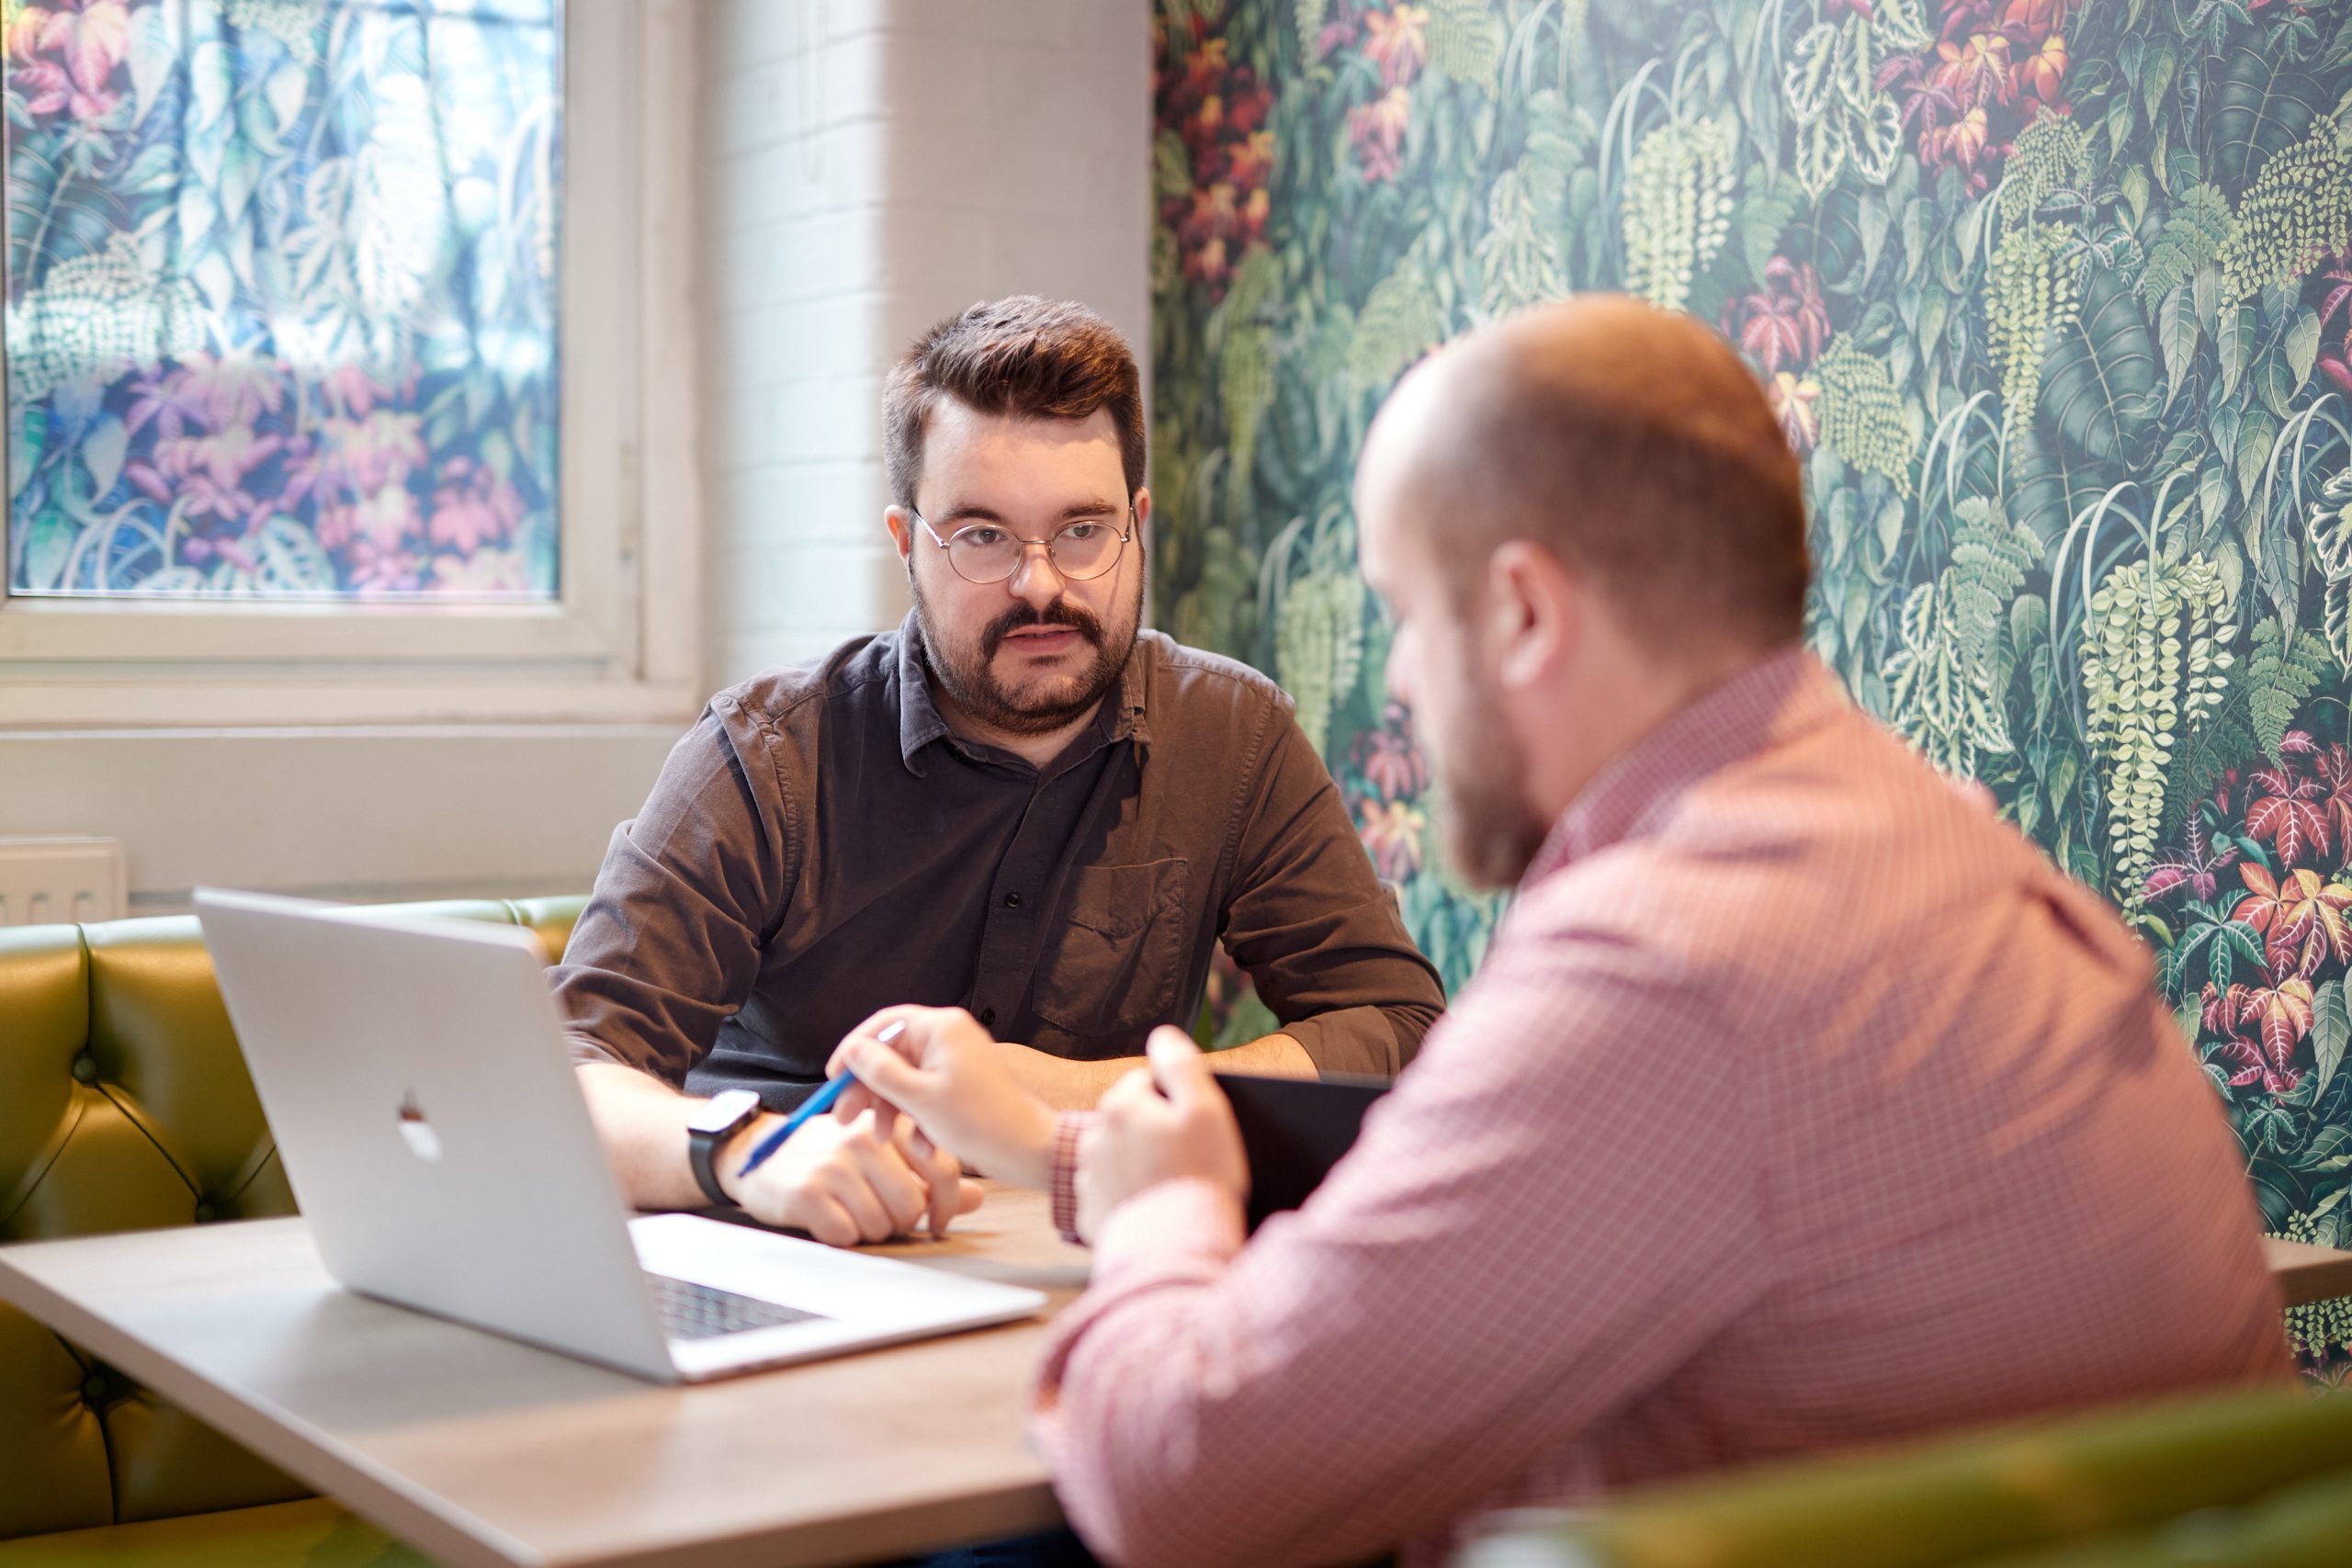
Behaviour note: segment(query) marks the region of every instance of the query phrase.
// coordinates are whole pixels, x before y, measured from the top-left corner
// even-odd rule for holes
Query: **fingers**
[[[864,1035],[853,1034],[835,1054],[835,1069],[854,1072],[860,1087],[843,1091],[844,1102],[862,1089],[867,1092],[866,1105],[884,1100],[898,1108],[920,1111],[926,1100],[927,1076],[888,1046]]]
[[[807,1230],[813,1239],[831,1246],[847,1247],[856,1246],[861,1236],[858,1224],[846,1209],[825,1193],[812,1191],[802,1194],[796,1212],[785,1217],[785,1222]]]
[[[941,1149],[910,1122],[899,1122],[901,1151],[929,1186],[929,1226],[934,1238],[943,1238],[958,1212],[963,1191],[959,1160]]]
[[[889,1211],[860,1172],[852,1168],[835,1168],[824,1177],[825,1193],[849,1213],[854,1233],[851,1244],[886,1241],[898,1232]]]
[[[1176,1028],[1163,1025],[1154,1030],[1147,1042],[1147,1053],[1153,1077],[1159,1086],[1180,1109],[1188,1109],[1205,1094],[1217,1092],[1206,1056],[1190,1036]]]
[[[828,1063],[829,1077],[839,1071],[851,1042],[864,1040],[887,1046],[910,1064],[922,1066],[928,1045],[960,1021],[979,1027],[963,1009],[924,1007],[912,1004],[900,1004],[880,1010],[849,1032]]]
[[[870,1129],[860,1129],[844,1146],[853,1165],[851,1186],[874,1199],[871,1211],[851,1204],[868,1240],[876,1241],[910,1232],[930,1208],[929,1183],[911,1168],[895,1143]],[[877,1222],[881,1227],[878,1235],[871,1228]]]
[[[1132,1116],[1146,1110],[1161,1098],[1154,1083],[1152,1071],[1148,1068],[1136,1068],[1125,1073],[1098,1100],[1096,1123]]]

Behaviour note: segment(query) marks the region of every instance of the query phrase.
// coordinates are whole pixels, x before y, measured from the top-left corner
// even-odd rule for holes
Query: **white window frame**
[[[695,57],[693,0],[569,0],[565,7],[559,602],[546,604],[75,599],[0,594],[0,728],[658,720],[690,716],[703,700],[698,647],[702,504],[695,446],[693,234]]]

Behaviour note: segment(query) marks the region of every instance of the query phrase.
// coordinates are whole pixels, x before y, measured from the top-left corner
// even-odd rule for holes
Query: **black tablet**
[[[1216,1078],[1234,1108],[1251,1174],[1246,1224],[1252,1232],[1272,1213],[1298,1207],[1355,1140],[1370,1105],[1391,1086],[1386,1079],[1352,1077],[1300,1079],[1220,1072]]]

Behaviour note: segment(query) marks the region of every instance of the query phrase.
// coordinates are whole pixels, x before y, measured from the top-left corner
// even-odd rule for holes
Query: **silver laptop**
[[[516,927],[199,888],[195,900],[229,1010],[297,1198],[328,1271],[352,1290],[663,1382],[693,1382],[1028,1316],[1045,1305],[1041,1293],[684,1213],[629,1217],[570,1063],[536,937]]]

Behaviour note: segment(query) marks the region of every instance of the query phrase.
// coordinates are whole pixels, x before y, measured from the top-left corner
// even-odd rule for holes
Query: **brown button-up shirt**
[[[1443,1005],[1442,988],[1375,877],[1332,784],[1276,685],[1249,668],[1145,630],[1093,724],[1045,768],[953,733],[930,699],[919,632],[911,616],[895,631],[850,642],[820,663],[768,672],[718,694],[673,751],[640,815],[618,828],[554,981],[580,1059],[636,1066],[700,1095],[749,1086],[777,1110],[806,1098],[843,1034],[879,1007],[901,1002],[966,1006],[1000,1037],[1078,1060],[1136,1055],[1151,1026],[1193,1021],[1219,939],[1319,1070],[1394,1075]]]

